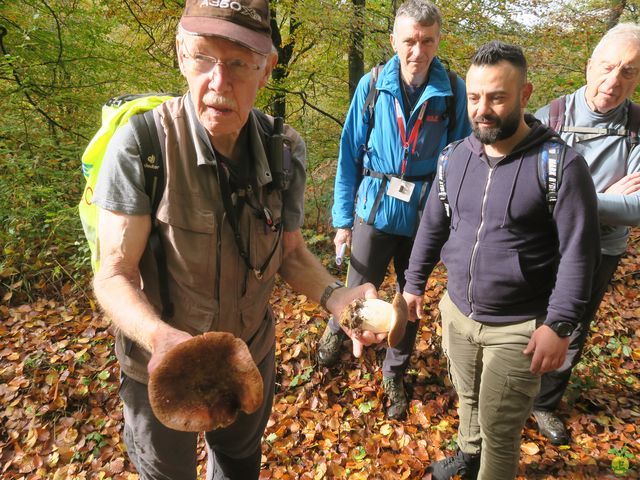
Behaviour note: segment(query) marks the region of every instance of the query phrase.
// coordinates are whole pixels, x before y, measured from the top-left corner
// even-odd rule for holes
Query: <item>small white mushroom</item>
[[[340,324],[352,330],[357,333],[367,330],[375,333],[388,333],[387,339],[390,346],[394,347],[401,341],[404,336],[408,319],[408,308],[406,302],[401,294],[397,293],[392,304],[380,299],[356,299],[350,305],[345,308],[339,320]]]

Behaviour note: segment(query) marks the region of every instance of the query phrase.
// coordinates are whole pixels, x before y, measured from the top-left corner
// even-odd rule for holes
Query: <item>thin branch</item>
[[[282,94],[282,93],[286,94],[297,95],[302,101],[304,105],[308,106],[319,113],[334,121],[341,127],[343,126],[343,122],[331,114],[323,110],[317,106],[308,101],[306,92],[302,91],[294,91],[286,89],[270,87],[268,86],[267,88],[272,91]]]
[[[81,134],[65,127],[59,123],[46,112],[38,106],[34,99],[30,95],[28,90],[22,81],[10,59],[9,54],[4,44],[4,38],[7,33],[7,30],[4,26],[0,25],[0,50],[4,56],[9,59],[7,63],[10,68],[15,81],[31,106],[46,119],[50,126],[54,126],[64,131],[67,131],[83,139],[88,141],[88,138]]]

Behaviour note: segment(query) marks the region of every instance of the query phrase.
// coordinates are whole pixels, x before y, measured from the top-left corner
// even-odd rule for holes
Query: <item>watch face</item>
[[[552,329],[561,337],[566,337],[570,336],[573,332],[575,327],[571,323],[565,322],[557,322],[552,325]]]

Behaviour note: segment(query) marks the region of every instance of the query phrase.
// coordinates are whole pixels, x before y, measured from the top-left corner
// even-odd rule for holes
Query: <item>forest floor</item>
[[[261,479],[421,479],[428,464],[454,453],[457,427],[456,395],[447,377],[446,361],[441,352],[438,301],[446,285],[446,273],[439,267],[428,283],[428,314],[422,322],[406,380],[411,404],[405,421],[385,420],[381,367],[384,350],[368,348],[361,359],[355,359],[346,347],[339,368],[320,368],[315,361],[316,345],[327,321],[327,314],[279,281],[272,300],[277,319],[277,384],[273,411],[264,437]],[[43,298],[25,304],[0,307],[0,479],[137,479],[122,442],[122,414],[118,395],[118,366],[113,353],[113,339],[107,322],[87,297],[70,295],[63,300]],[[534,422],[529,419],[523,433],[518,479],[640,479],[640,233],[636,230],[594,323],[584,359],[575,372],[560,412],[567,422],[572,439],[569,445],[554,447],[537,433]],[[381,287],[380,296],[390,299],[394,292],[390,279]],[[204,478],[206,455],[201,448],[199,459],[200,478]]]

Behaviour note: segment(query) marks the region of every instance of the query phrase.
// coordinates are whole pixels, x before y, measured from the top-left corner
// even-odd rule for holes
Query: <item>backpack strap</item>
[[[375,120],[374,110],[379,91],[376,87],[377,80],[380,72],[384,68],[384,63],[379,63],[371,69],[371,72],[369,84],[369,90],[362,109],[362,114],[367,125],[367,130],[364,143],[361,145],[360,150],[359,159],[361,162],[368,148],[368,143],[374,126]]]
[[[565,113],[566,104],[564,95],[555,99],[550,103],[549,116],[549,120],[548,124],[552,129],[558,133],[564,132],[563,128]]]
[[[640,117],[640,104],[632,102],[629,105],[627,117],[626,132],[629,139],[630,147],[630,151],[639,143]]]
[[[557,138],[544,143],[538,155],[538,176],[543,192],[545,192],[545,197],[548,208],[550,214],[552,214],[557,200],[558,191],[561,184],[563,172],[564,160],[566,153],[566,145],[561,139]]]
[[[446,106],[448,121],[448,133],[450,137],[456,126],[457,122],[456,107],[457,85],[457,80],[458,76],[454,71],[447,69],[447,74],[449,79],[452,95],[450,98],[449,96],[445,97]]]
[[[142,114],[134,115],[129,119],[138,143],[145,180],[145,191],[151,200],[151,212],[152,224],[148,242],[156,263],[158,275],[159,291],[162,304],[161,318],[166,321],[173,317],[174,307],[170,297],[167,262],[165,253],[156,219],[156,213],[165,187],[164,172],[164,163],[159,130],[155,122],[153,110],[148,110]],[[162,129],[162,135],[164,141],[164,130]]]
[[[437,175],[437,179],[436,183],[439,199],[444,205],[447,217],[451,218],[451,211],[446,189],[446,171],[449,158],[454,149],[464,140],[458,140],[451,143],[444,148],[438,157],[436,173]]]

